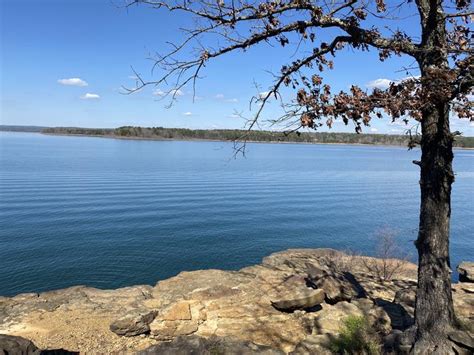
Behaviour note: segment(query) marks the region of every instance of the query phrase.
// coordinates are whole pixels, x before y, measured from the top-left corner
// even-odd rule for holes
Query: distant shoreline
[[[31,133],[38,133],[43,135],[56,136],[90,137],[91,138],[102,138],[124,140],[158,141],[162,141],[201,142],[214,142],[235,143],[231,140],[219,139],[180,138],[142,137],[127,137],[104,135],[71,134],[61,133],[28,132]],[[403,148],[405,146],[401,145],[375,144],[353,143],[338,143],[336,142],[332,143],[310,142],[281,141],[266,141],[246,140],[245,143],[270,144],[287,144],[310,145],[343,145],[366,146],[376,146],[399,147]],[[464,148],[467,149],[474,149],[474,148]]]
[[[238,142],[252,143],[291,144],[319,144],[342,145],[369,146],[408,147],[410,140],[409,135],[369,134],[363,134],[332,132],[306,132],[288,133],[276,131],[252,131],[229,129],[195,129],[152,127],[140,127],[126,126],[115,128],[46,127],[36,126],[10,126],[0,125],[0,131],[21,132],[39,133],[47,135],[67,136],[90,137],[135,140],[162,141],[190,141],[225,142],[233,143]],[[474,150],[474,137],[460,137],[456,137],[454,148]]]
[[[55,133],[33,132],[28,133],[38,133],[51,136],[68,136],[79,137],[102,138],[124,140],[154,141],[163,141],[202,142],[217,142],[234,143],[234,141],[221,139],[222,140],[215,139],[179,138],[141,137],[125,137],[105,135],[70,134],[64,133]],[[267,144],[286,144],[309,145],[339,145],[362,146],[387,147],[408,148],[403,145],[370,143],[345,143],[343,142],[339,143],[335,142],[331,143],[313,142],[276,141],[258,141],[248,140],[244,143]],[[453,147],[454,149],[463,150],[474,150],[474,148],[468,147]]]

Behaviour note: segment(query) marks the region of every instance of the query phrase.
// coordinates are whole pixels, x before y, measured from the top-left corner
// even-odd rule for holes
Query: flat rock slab
[[[474,339],[466,332],[460,331],[456,331],[449,334],[449,339],[458,345],[472,352],[474,352]]]
[[[190,307],[190,304],[187,302],[178,302],[168,309],[161,318],[164,320],[172,321],[183,320],[191,320],[192,318]]]
[[[139,355],[153,354],[168,355],[212,355],[217,354],[236,355],[247,354],[251,355],[255,354],[272,355],[283,355],[284,353],[279,350],[273,349],[267,346],[258,345],[247,341],[240,341],[224,337],[214,337],[206,338],[195,336],[180,336],[171,342],[167,342],[155,345],[145,350],[138,352]]]
[[[327,334],[336,337],[344,320],[350,315],[367,316],[370,325],[382,334],[389,333],[399,313],[406,307],[410,314],[414,294],[410,292],[396,292],[416,285],[416,265],[410,264],[390,282],[381,283],[367,271],[365,257],[347,255],[333,250],[321,249],[299,249],[276,253],[266,258],[262,264],[247,267],[237,271],[206,270],[185,272],[152,286],[136,286],[113,290],[101,290],[83,286],[37,294],[25,294],[12,297],[0,297],[0,332],[29,339],[40,349],[67,349],[84,353],[134,353],[138,352],[171,354],[216,353],[212,348],[223,349],[229,354],[239,353],[244,354],[262,353],[275,354],[292,352],[324,354]],[[469,326],[474,318],[474,296],[469,283],[452,284],[456,315]],[[335,290],[332,299],[346,299],[333,305],[323,301],[328,290]],[[333,275],[338,280],[326,280],[328,285],[315,286],[315,281]],[[357,285],[363,286],[368,298],[356,297]],[[199,338],[219,337],[210,343]],[[467,343],[457,335],[456,344]],[[150,323],[150,311],[158,313]],[[193,345],[185,342],[192,338]],[[164,341],[171,341],[165,345],[160,345]],[[371,300],[377,300],[376,306]],[[176,340],[183,337],[188,340]]]

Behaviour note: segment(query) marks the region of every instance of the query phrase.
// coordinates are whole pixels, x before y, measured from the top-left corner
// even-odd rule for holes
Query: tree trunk
[[[451,206],[451,186],[454,180],[452,165],[453,156],[452,145],[453,139],[449,127],[449,104],[441,103],[436,107],[432,107],[425,112],[422,122],[422,136],[421,147],[422,151],[420,180],[421,200],[419,232],[416,244],[419,256],[417,293],[415,311],[415,320],[416,332],[414,349],[416,353],[435,353],[446,354],[449,346],[447,338],[448,333],[453,330],[454,322],[454,312],[451,289],[451,273],[449,251],[449,238]]]
[[[417,0],[422,27],[421,53],[417,59],[420,66],[422,83],[425,97],[431,97],[422,110],[422,132],[421,145],[422,155],[420,165],[420,179],[421,199],[419,229],[416,245],[418,252],[418,280],[415,310],[415,341],[412,351],[417,354],[452,354],[452,349],[447,335],[454,329],[455,319],[451,288],[451,270],[449,252],[450,218],[451,212],[451,186],[454,180],[452,167],[453,153],[453,136],[450,131],[449,118],[450,103],[442,89],[446,83],[440,78],[439,73],[448,68],[446,31],[444,13],[441,0]]]

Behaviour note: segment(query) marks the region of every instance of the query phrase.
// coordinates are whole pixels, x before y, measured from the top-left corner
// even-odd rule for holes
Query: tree
[[[449,233],[451,206],[451,186],[454,180],[452,167],[453,153],[453,141],[458,132],[450,132],[450,116],[474,120],[473,105],[469,98],[473,88],[474,74],[472,39],[472,12],[470,0],[404,0],[394,1],[334,0],[330,1],[290,0],[259,1],[251,0],[181,0],[169,1],[147,0],[130,0],[126,5],[147,4],[154,8],[186,13],[194,18],[193,27],[185,31],[185,41],[174,44],[169,54],[155,57],[155,65],[165,70],[163,76],[153,81],[145,81],[138,75],[136,91],[147,85],[160,85],[173,81],[172,88],[167,92],[174,100],[183,86],[194,85],[204,67],[214,58],[269,41],[285,46],[292,41],[304,42],[312,45],[312,51],[298,59],[283,65],[269,92],[251,99],[261,104],[248,126],[249,130],[256,124],[265,105],[273,97],[281,99],[281,90],[286,86],[296,90],[296,99],[286,104],[281,121],[297,117],[296,129],[303,127],[316,129],[324,124],[330,127],[338,118],[346,124],[352,121],[358,134],[364,126],[369,126],[373,116],[382,117],[382,111],[393,120],[415,120],[421,127],[421,135],[413,137],[412,144],[421,144],[421,160],[413,162],[420,166],[420,180],[421,198],[419,230],[416,246],[419,258],[418,281],[415,316],[414,352],[447,354],[453,350],[447,338],[456,325],[451,290],[449,247]],[[333,93],[330,86],[323,82],[322,72],[333,67],[331,57],[342,53],[346,47],[361,51],[376,50],[382,62],[391,56],[408,56],[414,59],[419,75],[397,82],[392,82],[387,89],[376,89],[368,93],[355,85],[347,92]],[[421,39],[417,41],[396,27],[394,12],[407,7],[416,8]],[[213,49],[200,40],[207,36],[218,37],[221,44]],[[192,43],[199,45],[195,55],[188,60],[183,54]],[[320,41],[321,32],[332,38],[328,41]]]

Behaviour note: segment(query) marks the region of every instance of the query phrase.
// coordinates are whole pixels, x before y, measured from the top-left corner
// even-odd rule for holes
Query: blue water
[[[415,257],[414,241],[417,231],[419,203],[418,168],[410,162],[419,157],[419,151],[408,151],[404,148],[331,145],[251,144],[246,158],[232,159],[232,144],[219,142],[139,141],[17,133],[0,133],[0,295],[11,295],[23,292],[37,292],[81,284],[102,288],[112,288],[135,284],[151,284],[185,270],[208,268],[234,269],[260,262],[262,257],[279,250],[300,247],[331,247],[373,254],[378,230],[389,229],[397,232],[400,245]],[[455,154],[456,181],[453,194],[451,255],[453,267],[461,260],[473,259],[474,201],[474,151],[457,150]]]

